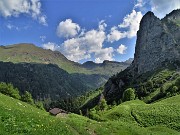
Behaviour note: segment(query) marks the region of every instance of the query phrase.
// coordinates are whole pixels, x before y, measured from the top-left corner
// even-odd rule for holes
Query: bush
[[[123,93],[123,101],[128,101],[136,99],[135,98],[135,90],[131,88],[126,89]]]
[[[104,98],[102,99],[101,100],[98,106],[100,107],[98,108],[102,111],[106,109],[107,108],[107,104],[105,99]]]
[[[15,89],[13,85],[9,83],[10,84],[7,84],[3,82],[1,82],[0,85],[0,91],[1,93],[9,96],[17,99],[20,99],[19,91],[16,87]]]
[[[40,101],[36,101],[35,104],[36,107],[42,110],[45,110],[42,102]]]
[[[161,93],[165,93],[172,85],[172,83],[165,83],[160,89]]]
[[[178,92],[178,87],[177,86],[173,86],[171,90],[172,93],[174,93]]]
[[[24,95],[22,95],[21,100],[30,104],[34,104],[31,93],[30,93],[27,91],[26,90]]]

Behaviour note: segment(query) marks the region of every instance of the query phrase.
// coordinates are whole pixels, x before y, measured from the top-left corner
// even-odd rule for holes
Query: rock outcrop
[[[147,12],[143,17],[140,23],[140,27],[138,32],[137,33],[137,38],[135,52],[134,56],[134,60],[131,65],[127,69],[120,73],[116,76],[111,77],[105,85],[103,93],[105,98],[109,103],[122,97],[122,94],[127,85],[131,85],[132,80],[134,80],[139,76],[149,71],[152,71],[158,68],[163,66],[163,64],[168,62],[169,63],[177,61],[180,61],[180,10],[175,10],[168,15],[167,14],[165,18],[161,19],[157,18],[152,12]]]
[[[134,61],[132,65],[133,70],[139,74],[154,70],[155,69],[162,65],[162,62],[167,61],[172,61],[180,59],[180,25],[179,27],[178,22],[180,19],[180,10],[177,10],[172,13],[168,15],[163,19],[161,20],[155,16],[152,12],[148,12],[142,19],[140,25],[139,31],[137,33],[137,37],[136,46],[135,50]],[[176,13],[179,12],[179,14]]]

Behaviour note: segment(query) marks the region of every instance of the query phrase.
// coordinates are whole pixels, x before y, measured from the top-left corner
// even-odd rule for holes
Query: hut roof
[[[49,110],[49,113],[53,115],[56,115],[60,113],[67,113],[65,110],[57,108],[52,108],[54,109]]]

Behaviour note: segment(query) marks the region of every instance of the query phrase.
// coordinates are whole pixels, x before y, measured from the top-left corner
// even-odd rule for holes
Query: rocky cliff
[[[132,67],[138,74],[144,73],[148,71],[151,71],[162,65],[162,62],[167,61],[171,61],[178,60],[180,57],[180,28],[179,24],[180,18],[180,10],[176,10],[171,13],[161,20],[155,16],[152,12],[148,12],[142,19],[140,25],[139,31],[137,33],[137,38],[135,51],[134,60]]]
[[[131,65],[127,69],[115,76],[111,77],[105,85],[103,93],[106,99],[109,103],[115,100],[121,99],[123,91],[129,86],[133,85],[133,84],[139,77],[148,72],[151,72],[165,65],[165,63],[178,63],[179,60],[180,62],[180,10],[175,10],[168,15],[167,14],[165,18],[161,19],[157,18],[152,12],[147,12],[143,17],[140,23],[140,27],[138,32],[137,33],[137,38],[135,52],[134,56],[134,60]]]

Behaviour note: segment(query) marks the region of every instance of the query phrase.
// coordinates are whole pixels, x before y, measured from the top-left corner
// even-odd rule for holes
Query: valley
[[[56,31],[57,37],[62,39],[63,43],[59,46],[55,43],[49,42],[45,45],[46,36],[40,36],[41,41],[45,44],[41,46],[31,43],[23,43],[0,45],[0,135],[179,135],[180,133],[180,9],[175,9],[163,18],[158,17],[151,11],[146,12],[143,16],[141,12],[136,12],[138,6],[143,6],[143,1],[139,1],[138,5],[134,5],[132,14],[127,15],[123,18],[123,23],[112,27],[107,25],[104,20],[99,21],[97,29],[93,29],[89,31],[68,19],[59,23]],[[134,54],[134,58],[130,58],[132,49],[123,44],[115,47],[107,46],[110,44],[121,39],[130,40],[137,31],[137,36]],[[42,23],[46,16],[40,13],[40,9],[38,13],[34,11],[34,7],[32,7],[33,13],[32,15],[33,19]],[[9,31],[14,29],[21,31],[18,27],[8,26]],[[117,56],[121,56],[123,60],[128,57],[129,59],[119,62]],[[30,14],[29,10],[23,8],[23,14]],[[15,11],[15,17],[19,17],[19,10],[13,9]],[[109,35],[104,29],[111,27]],[[41,1],[34,1],[28,5],[26,2],[22,5],[27,4],[29,8],[33,2],[39,2]],[[136,22],[139,26],[139,30],[134,28]],[[0,16],[2,6],[0,1]],[[37,7],[41,8],[41,2]],[[136,19],[134,23],[133,20],[138,18],[140,23]],[[38,27],[38,31],[43,27]],[[130,32],[131,28],[135,31]],[[81,19],[82,22],[87,19]],[[121,32],[119,29],[125,29]],[[31,23],[33,25],[40,25],[36,24]],[[48,30],[48,23],[46,27]],[[126,41],[127,44],[131,42]],[[109,16],[110,19],[114,18]],[[129,29],[129,31],[124,30]]]

